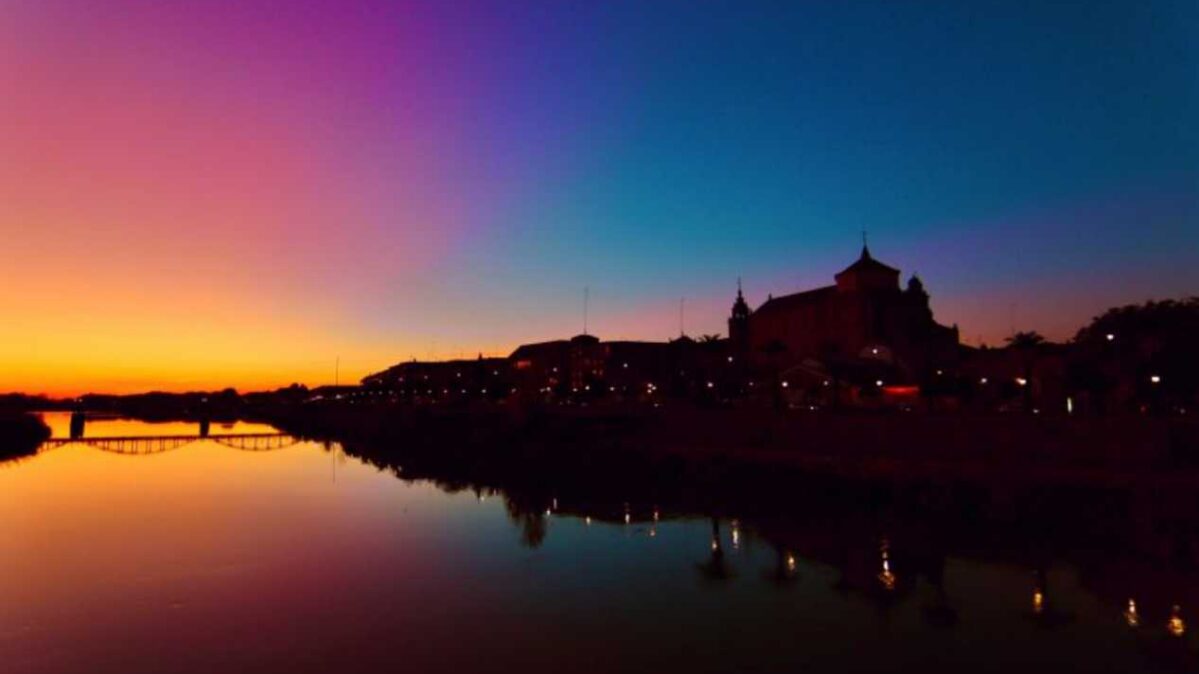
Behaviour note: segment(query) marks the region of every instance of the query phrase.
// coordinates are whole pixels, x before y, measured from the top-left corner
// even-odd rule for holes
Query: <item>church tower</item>
[[[728,334],[734,348],[740,351],[747,349],[749,340],[749,327],[750,309],[743,296],[740,279],[738,279],[738,287],[737,296],[732,308],[731,316],[728,321]]]

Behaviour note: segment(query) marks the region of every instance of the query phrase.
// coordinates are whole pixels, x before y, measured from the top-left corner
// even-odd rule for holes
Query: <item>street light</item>
[[[1156,384],[1162,383],[1161,382],[1161,377],[1158,375],[1152,375],[1150,378],[1151,383]]]

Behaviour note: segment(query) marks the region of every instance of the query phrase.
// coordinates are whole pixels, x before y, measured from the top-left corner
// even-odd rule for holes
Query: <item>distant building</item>
[[[392,395],[408,400],[421,401],[434,401],[485,398],[494,399],[503,397],[511,393],[509,362],[507,358],[485,358],[480,354],[477,359],[464,359],[445,361],[413,361],[401,363],[381,372],[367,376],[362,381],[364,387],[387,390]]]
[[[932,370],[950,366],[957,358],[959,337],[957,328],[940,325],[933,319],[928,296],[920,279],[913,275],[903,290],[899,284],[900,271],[873,258],[865,245],[858,260],[834,276],[835,284],[769,299],[755,310],[750,310],[739,288],[728,323],[733,352],[745,354],[758,367],[784,371],[795,368],[817,373],[836,370],[890,384],[915,383],[925,380]]]
[[[582,334],[569,339],[529,344],[518,347],[509,358],[516,388],[525,394],[553,396],[611,397],[623,399],[636,399],[678,394],[704,388],[716,363],[724,363],[727,341],[697,342],[687,337],[668,342],[630,341],[603,341],[592,335]]]
[[[504,399],[515,395],[526,401],[657,400],[665,397],[715,401],[752,398],[782,403],[881,401],[898,405],[921,393],[919,385],[953,367],[959,352],[957,330],[934,322],[922,281],[913,276],[904,290],[899,287],[899,271],[873,259],[864,245],[860,259],[835,276],[835,285],[769,299],[753,311],[739,288],[728,323],[729,338],[695,340],[684,335],[672,341],[603,341],[591,334],[519,346],[507,358],[403,363],[363,379],[364,385],[413,402],[450,402],[469,399]]]

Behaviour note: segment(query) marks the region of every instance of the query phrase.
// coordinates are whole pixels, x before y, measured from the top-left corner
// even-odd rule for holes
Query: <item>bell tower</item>
[[[750,309],[743,296],[741,281],[739,278],[737,294],[728,323],[728,335],[735,349],[741,350],[748,346]]]

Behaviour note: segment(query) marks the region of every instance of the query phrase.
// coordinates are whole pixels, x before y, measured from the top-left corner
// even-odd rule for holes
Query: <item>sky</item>
[[[3,0],[0,14],[0,390],[69,394],[344,382],[405,359],[505,354],[520,343],[569,336],[582,331],[584,287],[589,289],[589,329],[603,338],[667,339],[683,328],[690,334],[723,332],[739,276],[752,307],[775,295],[826,284],[857,256],[865,229],[874,256],[924,280],[939,322],[959,325],[965,342],[999,343],[1013,330],[1036,330],[1062,340],[1109,306],[1199,293],[1199,5],[1186,0],[1127,3],[961,2],[355,2],[347,0],[227,1]]]

